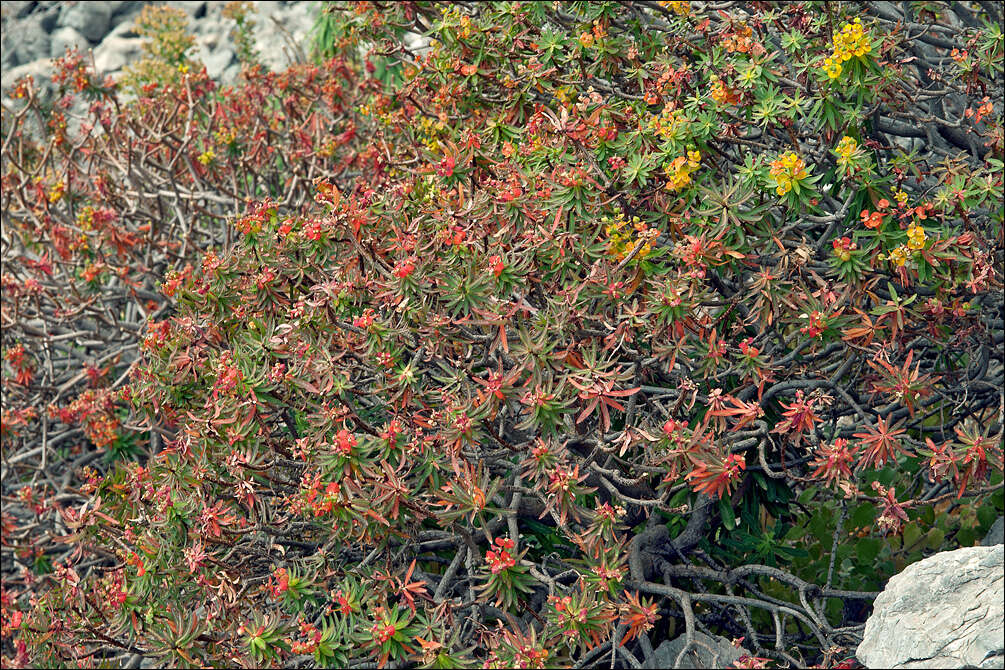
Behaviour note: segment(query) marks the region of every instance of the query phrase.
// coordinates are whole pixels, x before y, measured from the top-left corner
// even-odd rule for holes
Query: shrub
[[[5,649],[35,663],[89,663],[127,652],[173,664],[418,663],[428,667],[563,667],[600,661],[633,666],[665,637],[706,627],[753,651],[740,663],[840,664],[860,638],[869,603],[884,580],[927,552],[972,544],[1002,509],[1002,198],[1001,19],[959,4],[928,4],[907,17],[884,5],[794,4],[717,9],[684,2],[550,4],[348,3],[328,6],[317,31],[341,59],[275,76],[252,72],[227,115],[210,82],[190,71],[179,88],[157,88],[117,112],[125,120],[159,113],[159,123],[110,124],[100,136],[101,161],[73,173],[85,185],[136,152],[162,172],[136,171],[138,202],[183,202],[182,191],[233,210],[237,190],[253,200],[221,230],[193,205],[175,220],[198,223],[179,242],[200,259],[182,267],[167,233],[149,251],[167,260],[142,272],[144,282],[162,273],[160,310],[130,342],[141,351],[127,378],[80,396],[120,422],[85,429],[94,448],[133,436],[136,453],[88,471],[78,491],[28,491],[20,502],[71,546],[37,586],[30,570],[5,595]],[[34,161],[5,147],[5,220],[44,214],[6,195],[8,182],[26,192],[28,166],[74,163],[55,146]],[[42,366],[4,330],[10,389],[30,388]],[[103,207],[114,196],[64,178],[61,196],[34,206],[52,218],[53,202]],[[26,454],[40,400],[25,396],[4,442]],[[35,242],[19,227],[26,273],[59,238],[51,225]],[[121,301],[122,289],[98,282],[98,299],[62,292],[78,310]],[[46,325],[63,317],[24,297],[12,322],[27,336],[25,309]],[[91,259],[69,246],[54,287],[94,281],[65,269]],[[119,127],[149,131],[142,152],[115,136]],[[52,420],[85,422],[96,414],[69,408]],[[23,519],[4,518],[18,538],[32,536]],[[53,193],[62,169],[34,193]],[[43,343],[67,342],[44,326]],[[164,223],[151,208],[138,218]]]
[[[125,88],[139,94],[145,85],[151,84],[179,86],[193,64],[189,52],[195,47],[195,39],[188,31],[188,16],[183,9],[161,5],[145,5],[135,20],[135,31],[146,40],[143,47],[144,57],[136,63],[126,66],[122,82]]]

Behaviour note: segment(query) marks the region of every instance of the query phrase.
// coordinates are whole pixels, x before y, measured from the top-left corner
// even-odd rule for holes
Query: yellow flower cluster
[[[793,152],[788,152],[770,163],[770,174],[775,184],[778,195],[783,196],[792,190],[794,184],[808,176],[804,161]]]
[[[327,158],[329,158],[334,155],[339,145],[335,140],[328,140],[317,151],[318,155]]]
[[[49,192],[48,197],[49,202],[53,203],[60,200],[65,193],[66,186],[64,180],[58,180],[52,187]]]
[[[624,259],[640,242],[644,244],[635,257],[640,259],[647,256],[652,250],[652,242],[661,235],[658,229],[648,227],[638,216],[632,218],[630,226],[622,211],[617,211],[614,220],[606,216],[601,219],[605,232],[609,238],[608,249],[619,261]]]
[[[920,250],[924,248],[927,237],[924,229],[916,224],[912,223],[907,230],[908,240],[907,247],[912,250]]]
[[[659,116],[653,115],[650,119],[649,123],[651,128],[664,139],[669,140],[679,140],[683,138],[683,131],[690,122],[690,120],[682,110],[672,109],[668,106],[664,108]]]
[[[211,148],[201,154],[197,159],[202,165],[207,166],[215,159],[215,153]]]
[[[858,145],[855,139],[849,136],[844,136],[834,150],[838,157],[837,164],[842,167],[847,167],[852,161],[858,149]]]
[[[861,23],[861,19],[857,17],[853,22],[844,24],[841,30],[833,34],[833,55],[824,59],[824,69],[830,79],[835,79],[840,76],[843,69],[842,64],[854,57],[861,58],[871,52],[871,43],[868,35],[864,30]]]
[[[906,203],[908,198],[907,194],[903,190],[899,190],[894,193],[894,197],[898,204],[903,207]]]
[[[418,123],[420,134],[427,149],[433,152],[437,152],[440,148],[438,137],[444,131],[446,127],[443,120],[435,120],[430,117],[425,116],[420,118]]]
[[[659,4],[661,7],[669,9],[679,16],[688,15],[691,10],[689,1],[660,0]]]
[[[228,146],[235,142],[237,135],[235,129],[223,130],[221,129],[214,134],[215,138],[218,143],[222,145]]]
[[[906,263],[910,256],[910,250],[905,245],[892,249],[887,257],[887,259],[898,267],[903,267]]]
[[[78,213],[77,218],[78,226],[84,231],[89,231],[93,229],[94,225],[94,215],[95,211],[93,207],[88,205],[82,208],[82,210]]]
[[[472,23],[470,19],[467,15],[462,15],[460,18],[460,26],[461,28],[460,33],[461,37],[465,39],[470,38],[472,31]]]
[[[665,187],[667,190],[678,191],[682,189],[691,183],[691,174],[696,171],[700,166],[701,154],[697,151],[688,151],[686,156],[681,156],[675,159],[667,169],[668,180]]]

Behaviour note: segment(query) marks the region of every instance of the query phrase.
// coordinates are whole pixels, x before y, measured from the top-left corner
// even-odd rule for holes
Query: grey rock
[[[107,39],[112,37],[135,38],[139,37],[139,33],[136,30],[135,22],[131,18],[128,20],[124,20],[116,24],[104,39]]]
[[[52,87],[52,64],[50,59],[43,58],[9,69],[4,69],[0,78],[0,87],[6,92],[10,90],[19,79],[26,75],[32,75],[36,88],[48,92]]]
[[[1005,654],[999,653],[985,659],[978,667],[982,669],[992,669],[999,670],[1005,668]]]
[[[0,54],[0,71],[5,71],[13,68],[17,66],[19,62],[13,49],[8,50],[4,49]]]
[[[679,668],[723,668],[733,664],[744,655],[750,655],[745,649],[735,647],[723,637],[712,637],[696,630],[695,635],[695,646],[681,659]],[[673,640],[662,642],[643,664],[643,668],[674,668],[680,653],[684,648],[686,643],[685,635],[681,635]]]
[[[51,3],[43,8],[37,15],[41,18],[41,24],[43,28],[47,33],[51,33],[58,25],[58,20],[61,13],[60,3]]]
[[[287,6],[286,14],[284,22],[287,29],[295,40],[300,41],[307,37],[313,28],[316,20],[316,10],[308,3],[295,3]]]
[[[232,21],[225,20],[221,15],[214,17],[210,17],[198,21],[195,27],[195,31],[198,35],[197,39],[197,43],[206,44],[213,46],[227,40],[231,29],[234,24]]]
[[[992,526],[987,534],[980,544],[983,546],[992,546],[1005,543],[1005,517],[999,516]]]
[[[891,579],[874,604],[874,612],[867,621],[864,638],[856,653],[858,660],[869,668],[919,668],[1002,667],[1005,635],[1005,544],[989,547],[970,547],[941,553],[913,564]]]
[[[113,8],[111,2],[91,1],[85,2],[65,3],[59,17],[59,25],[74,28],[92,42],[100,41],[109,31]]]
[[[227,85],[231,85],[236,82],[241,73],[241,65],[238,63],[234,63],[225,70],[220,79],[220,83]]]
[[[0,12],[2,12],[2,16],[5,20],[9,17],[19,19],[26,17],[33,10],[36,3],[19,0],[1,3],[0,6]]]
[[[223,48],[208,54],[200,55],[199,59],[205,64],[208,76],[215,80],[219,80],[226,70],[235,59],[234,53],[227,48]]]
[[[19,64],[16,51],[13,40],[9,39],[5,39],[0,44],[0,68],[5,70],[15,67]]]
[[[50,58],[50,38],[47,31],[42,24],[42,16],[36,14],[27,17],[18,23],[12,32],[10,39],[15,42],[14,48],[18,62],[26,64],[44,58]],[[16,38],[13,37],[13,31],[16,31]]]
[[[204,0],[177,0],[169,4],[183,9],[191,17],[198,19],[206,15],[206,8],[207,2]]]
[[[119,7],[112,12],[112,19],[108,22],[112,27],[112,31],[110,35],[115,33],[116,29],[126,25],[131,31],[136,23],[136,19],[146,2],[119,2]]]
[[[139,38],[130,38],[111,36],[105,39],[94,51],[95,67],[98,73],[109,74],[119,71],[126,65],[139,59],[142,55],[142,48],[143,40]]]
[[[117,25],[123,21],[132,17],[140,12],[145,3],[139,0],[128,0],[116,3],[117,7],[113,10],[112,19],[112,23]]]
[[[408,48],[419,53],[423,53],[430,49],[430,38],[423,35],[411,32],[406,32],[403,37],[403,41]],[[837,420],[840,424],[841,419],[846,417],[842,417]]]
[[[50,55],[53,59],[62,57],[68,48],[78,48],[82,53],[90,47],[88,40],[82,34],[72,27],[65,26],[55,30],[51,36],[50,51]]]
[[[276,72],[287,67],[300,56],[297,51],[308,51],[309,34],[314,25],[315,15],[309,3],[299,3],[283,6],[277,2],[263,2],[255,6],[259,13],[256,19],[255,46],[260,56],[260,60],[265,67]]]

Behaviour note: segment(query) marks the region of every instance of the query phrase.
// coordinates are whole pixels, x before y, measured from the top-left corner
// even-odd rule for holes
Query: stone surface
[[[1005,543],[1005,517],[999,516],[981,543],[982,546],[992,546]]]
[[[26,75],[31,75],[34,79],[35,86],[40,89],[46,89],[50,87],[52,74],[51,59],[44,58],[12,68],[3,70],[0,80],[0,85],[4,90],[8,90],[13,87],[17,80]]]
[[[221,77],[221,81],[223,84],[230,85],[234,83],[240,75],[241,71],[241,67],[239,63],[234,63],[226,69]]]
[[[117,23],[117,24],[104,39],[106,40],[113,37],[136,38],[140,36],[135,27],[135,17],[133,16],[127,19]]]
[[[171,3],[167,3],[185,10],[191,17],[198,19],[206,15],[207,7],[207,2],[204,0],[180,0]]]
[[[141,58],[143,40],[139,38],[130,38],[115,36],[109,36],[101,44],[94,49],[95,67],[98,73],[109,74],[120,71],[125,65]]]
[[[316,15],[309,4],[301,2],[284,5],[278,2],[261,2],[256,5],[257,12],[254,18],[256,26],[255,33],[255,45],[262,63],[267,68],[277,71],[290,65],[291,56],[297,57],[296,50],[309,51],[309,34],[313,27]]]
[[[133,19],[141,10],[145,2],[138,0],[128,0],[123,2],[113,3],[119,5],[114,10],[112,16],[112,24],[119,25],[124,22],[132,23]]]
[[[205,64],[208,76],[215,80],[220,80],[227,69],[235,59],[234,53],[225,47],[210,53],[200,53],[197,59],[202,61]]]
[[[39,82],[51,80],[51,76],[41,76],[40,61],[62,56],[67,46],[76,46],[82,50],[93,48],[98,72],[117,76],[123,67],[142,56],[142,41],[133,29],[136,16],[146,3],[133,0],[97,2],[80,0],[63,2],[49,1],[25,2],[5,0],[1,6],[4,39],[0,56],[5,84],[14,80],[13,74],[32,73]],[[317,11],[316,2],[254,2],[254,43],[261,61],[266,68],[279,71],[306,54]],[[240,67],[230,33],[235,23],[223,17],[223,9],[227,3],[222,0],[178,0],[162,3],[185,10],[190,17],[189,28],[197,40],[192,59],[205,63],[209,75],[222,83],[233,83],[239,75]]]
[[[18,63],[30,63],[50,56],[50,37],[43,25],[43,17],[38,14],[33,14],[17,22],[16,31],[10,31],[9,37],[5,31],[4,39],[11,39],[14,43],[14,49]]]
[[[1005,597],[1003,570],[1005,566],[1005,544],[989,547],[971,547],[941,553],[913,564],[891,579],[875,602],[872,616],[867,620],[864,638],[856,653],[859,661],[869,668],[949,668],[962,667],[1001,668],[1005,659]]]
[[[0,16],[5,20],[9,17],[18,18],[22,18],[28,14],[33,3],[22,0],[12,0],[0,3]]]
[[[101,40],[108,32],[115,3],[94,1],[86,2],[65,2],[58,20],[60,26],[73,28],[93,42]]]
[[[712,637],[696,630],[695,637],[696,645],[681,659],[679,668],[723,668],[734,664],[741,656],[750,654],[746,649],[734,647],[729,641],[722,637]],[[686,644],[685,636],[681,635],[673,640],[665,641],[656,648],[653,653],[643,664],[643,668],[674,668],[678,656]]]
[[[39,3],[35,9],[34,15],[40,17],[42,29],[49,33],[55,29],[58,25],[58,21],[61,14],[61,2],[50,2],[48,3]]]
[[[54,59],[62,57],[68,48],[77,47],[83,54],[89,47],[89,41],[82,34],[72,27],[65,26],[55,30],[51,36],[50,51],[49,56]]]

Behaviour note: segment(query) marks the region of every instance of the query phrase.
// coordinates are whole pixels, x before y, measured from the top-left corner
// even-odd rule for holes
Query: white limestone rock
[[[961,667],[1002,668],[1005,651],[1005,579],[1005,545],[977,546],[941,553],[913,564],[891,579],[874,604],[874,612],[867,621],[864,638],[856,653],[859,661],[869,668],[956,668]]]

